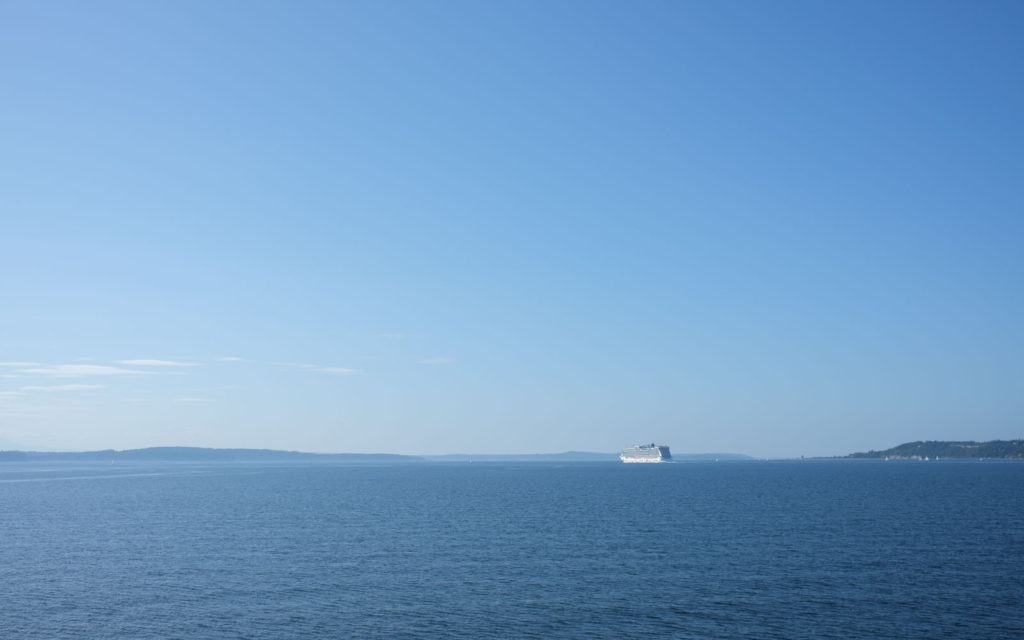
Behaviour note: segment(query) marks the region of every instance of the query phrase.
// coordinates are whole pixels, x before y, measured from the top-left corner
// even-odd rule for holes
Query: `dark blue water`
[[[336,638],[447,637],[480,638],[1024,638],[1024,463],[749,462],[660,465],[579,464],[436,464],[381,466],[307,466],[185,465],[95,466],[0,463],[0,638]]]

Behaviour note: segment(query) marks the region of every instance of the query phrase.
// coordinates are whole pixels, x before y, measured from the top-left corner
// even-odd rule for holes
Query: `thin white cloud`
[[[187,403],[195,403],[212,402],[213,400],[209,398],[193,397],[180,397],[175,399],[176,402]]]
[[[242,385],[229,384],[225,385],[209,386],[185,388],[180,390],[181,393],[194,394],[220,393],[226,391],[237,390],[242,388]]]
[[[39,363],[33,362],[0,362],[0,366],[13,367],[26,367],[39,366]]]
[[[33,417],[43,415],[49,415],[81,411],[80,407],[68,405],[61,405],[50,403],[43,405],[18,404],[16,403],[8,405],[0,405],[3,415],[10,417]]]
[[[82,384],[67,384],[65,385],[37,386],[24,386],[20,388],[21,391],[42,392],[79,391],[84,390],[104,389],[106,385]]]
[[[16,397],[26,395],[21,391],[0,391],[0,398]]]
[[[134,360],[122,360],[116,361],[120,364],[135,366],[160,367],[187,367],[200,366],[196,363],[189,363],[165,360],[147,359],[138,359]]]
[[[301,369],[321,372],[336,375],[351,375],[364,373],[361,369],[350,368],[334,366],[323,366],[315,364],[290,362],[281,362],[276,365],[286,367],[292,367]]]
[[[222,362],[239,362],[243,361],[243,358],[237,357],[221,357],[216,359],[219,361]]]
[[[63,378],[70,378],[92,376],[141,375],[147,372],[118,367],[99,365],[67,364],[21,369],[17,373],[39,375]]]
[[[446,357],[434,357],[430,358],[422,359],[418,361],[421,364],[452,364],[455,362],[455,358]]]

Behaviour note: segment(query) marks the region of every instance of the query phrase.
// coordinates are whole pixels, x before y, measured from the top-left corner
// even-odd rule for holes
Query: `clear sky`
[[[613,451],[639,441],[665,441],[677,452],[737,452],[766,457],[842,454],[919,439],[998,439],[1024,436],[1024,5],[1018,2],[477,2],[5,2],[0,13],[0,448],[86,449],[178,445],[395,453]]]

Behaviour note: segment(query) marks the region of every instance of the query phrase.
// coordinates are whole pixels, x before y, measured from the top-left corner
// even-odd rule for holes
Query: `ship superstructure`
[[[631,446],[626,448],[621,452],[620,457],[621,461],[625,463],[652,463],[669,462],[673,460],[670,453],[669,446],[652,443]]]

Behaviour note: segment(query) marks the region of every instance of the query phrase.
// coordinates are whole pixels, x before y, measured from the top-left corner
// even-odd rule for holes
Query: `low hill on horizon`
[[[5,461],[156,461],[289,462],[389,462],[548,461],[618,461],[618,453],[601,453],[576,451],[540,454],[473,454],[409,455],[382,453],[314,453],[282,450],[190,447],[149,447],[139,449],[86,451],[80,452],[0,450],[0,462]],[[723,453],[693,454],[673,454],[674,460],[751,460],[747,455]]]
[[[0,451],[0,461],[96,460],[101,461],[230,461],[238,462],[281,461],[364,461],[368,462],[385,461],[423,461],[423,457],[381,453],[312,453],[282,450],[190,447],[149,447],[139,449],[86,451],[76,452]]]
[[[872,451],[849,454],[845,458],[879,458],[902,459],[947,458],[970,459],[982,458],[997,459],[1024,459],[1024,440],[997,440],[985,442],[965,441],[918,441],[906,443],[881,451]]]

